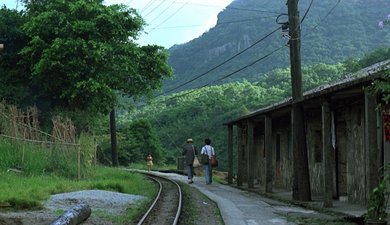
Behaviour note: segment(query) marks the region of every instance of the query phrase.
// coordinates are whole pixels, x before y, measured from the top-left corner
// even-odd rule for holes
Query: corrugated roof
[[[303,93],[303,97],[301,101],[305,101],[322,95],[340,90],[359,84],[367,82],[375,79],[379,76],[378,71],[388,70],[390,67],[390,59],[382,62],[378,63],[360,70],[357,72],[346,75],[344,79],[328,84],[322,85],[316,88],[310,90]],[[246,119],[273,111],[279,109],[286,107],[291,105],[292,101],[292,96],[281,101],[260,109],[254,111],[246,115],[225,123],[226,125],[233,124]]]

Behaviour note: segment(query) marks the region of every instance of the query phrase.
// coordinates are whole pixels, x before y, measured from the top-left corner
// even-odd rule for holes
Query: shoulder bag
[[[201,165],[195,153],[195,151],[193,147],[194,156],[193,167],[197,167],[201,166]]]
[[[206,147],[202,147],[205,149],[205,153],[201,154],[201,162],[204,166],[205,165],[209,164],[209,156],[208,156]]]

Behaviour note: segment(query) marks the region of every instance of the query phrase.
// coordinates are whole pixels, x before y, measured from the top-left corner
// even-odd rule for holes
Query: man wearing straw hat
[[[193,179],[194,171],[193,163],[195,156],[197,153],[196,149],[191,138],[188,138],[186,142],[186,144],[184,144],[182,154],[183,155],[185,156],[185,162],[188,168],[188,183],[191,184],[193,183]]]

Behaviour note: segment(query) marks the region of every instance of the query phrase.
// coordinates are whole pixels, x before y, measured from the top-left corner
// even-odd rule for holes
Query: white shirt
[[[214,148],[210,145],[204,145],[206,146],[202,147],[201,152],[201,154],[207,154],[211,160],[211,158],[214,154],[215,156]]]

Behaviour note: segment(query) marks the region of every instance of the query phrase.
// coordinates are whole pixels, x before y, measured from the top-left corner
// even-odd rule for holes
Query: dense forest
[[[286,68],[289,64],[289,47],[284,47],[288,42],[287,38],[282,37],[280,29],[266,38],[265,37],[281,25],[276,23],[276,18],[280,15],[278,22],[287,22],[287,7],[284,1],[250,0],[235,0],[223,11],[218,16],[218,22],[216,26],[201,36],[187,43],[180,45],[176,45],[169,49],[170,53],[169,63],[174,71],[175,79],[165,81],[164,90],[171,92],[200,87],[210,84],[217,84],[246,79],[250,81],[256,81],[265,74],[277,68]],[[300,9],[302,41],[302,65],[311,65],[321,63],[332,64],[345,61],[351,58],[359,58],[375,49],[388,46],[390,42],[390,29],[378,29],[377,22],[387,15],[390,7],[390,2],[386,0],[370,1],[359,0],[343,1],[328,0],[316,1],[305,0],[299,2]],[[223,65],[219,65],[252,45],[248,50]],[[260,61],[236,73],[234,72],[257,60]],[[198,76],[201,77],[183,86],[180,85]],[[221,78],[229,75],[226,79]]]
[[[256,82],[238,81],[217,85],[183,91],[172,95],[158,97],[148,104],[139,107],[121,115],[119,121],[119,137],[129,136],[126,140],[136,140],[141,130],[159,144],[154,148],[160,161],[165,163],[174,164],[181,153],[181,146],[189,136],[194,139],[195,146],[201,147],[205,138],[210,137],[220,159],[220,169],[226,169],[227,151],[226,138],[227,132],[224,123],[255,110],[277,102],[291,95],[291,81],[289,68],[278,68],[266,74]],[[348,77],[359,76],[359,73],[354,73],[363,68],[390,58],[390,49],[377,49],[361,59],[352,59],[345,63],[329,64],[316,64],[302,67],[304,91]],[[122,159],[124,163],[132,162],[140,156],[131,158],[130,155],[137,155],[140,149],[150,147],[150,142],[131,144],[136,147],[130,148],[130,142],[124,141],[120,149],[123,155],[129,155],[127,159]],[[103,145],[108,156],[109,154],[109,143],[107,140]],[[145,135],[137,140],[145,140]],[[145,125],[139,126],[140,123]]]
[[[111,140],[110,125],[117,124],[118,159],[120,164],[125,166],[135,162],[144,162],[146,153],[151,152],[157,164],[175,164],[177,157],[181,155],[181,146],[190,136],[199,149],[205,138],[211,138],[220,160],[220,169],[226,168],[226,129],[223,124],[240,116],[283,99],[291,95],[291,88],[287,41],[280,34],[275,18],[286,10],[286,6],[280,2],[272,1],[236,0],[226,9],[220,13],[217,26],[189,43],[171,47],[169,59],[166,49],[160,46],[138,46],[127,37],[136,37],[144,24],[142,19],[131,9],[121,6],[103,6],[99,0],[92,4],[79,0],[70,5],[64,2],[44,0],[27,2],[27,11],[21,12],[0,7],[0,41],[7,47],[0,51],[0,100],[21,108],[36,105],[41,113],[40,124],[49,134],[52,117],[59,115],[71,118],[77,129],[77,134],[86,133],[97,142],[99,161],[105,164],[114,164]],[[378,29],[378,23],[386,14],[388,1],[378,0],[375,5],[358,0],[343,2],[326,1],[312,3],[305,1],[301,3],[302,24],[303,87],[307,90],[340,79],[361,68],[390,58],[389,39],[389,29]],[[168,60],[176,76],[170,83],[165,83],[165,90],[175,86],[204,73],[199,79],[175,91],[150,98],[172,73]],[[253,47],[209,73],[204,72],[237,54],[251,45]],[[260,61],[237,73],[233,72],[256,61]],[[274,34],[253,46],[273,30]],[[263,57],[278,48],[282,49],[267,57]],[[98,29],[102,24],[111,24],[103,29]],[[80,12],[89,12],[87,16]]]

